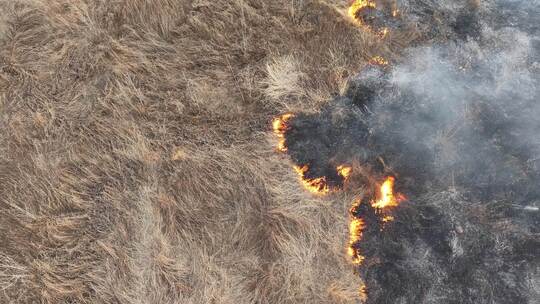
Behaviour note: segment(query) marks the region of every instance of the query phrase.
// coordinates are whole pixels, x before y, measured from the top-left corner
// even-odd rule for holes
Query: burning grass
[[[338,165],[332,175],[333,176],[318,176],[312,177],[310,174],[310,164],[295,164],[293,168],[300,178],[300,180],[305,189],[314,194],[324,195],[334,191],[340,190],[345,182],[351,174],[352,170],[352,167],[344,164]],[[295,119],[295,114],[291,113],[286,113],[272,119],[272,128],[274,133],[278,138],[277,151],[284,153],[288,152],[287,139],[287,134],[292,131],[291,120]],[[332,178],[331,184],[327,179]]]
[[[355,200],[350,209],[349,236],[347,252],[356,271],[362,274],[368,282],[359,288],[359,298],[370,303],[386,303],[404,299],[409,303],[424,302],[433,291],[442,294],[447,287],[439,281],[430,281],[431,274],[416,274],[412,268],[405,272],[398,267],[406,267],[400,263],[407,251],[393,251],[400,246],[392,243],[385,247],[385,238],[399,238],[409,234],[400,216],[400,204],[408,199],[396,190],[396,177],[386,175],[397,171],[404,181],[399,189],[409,189],[415,196],[444,189],[444,181],[437,181],[453,168],[443,169],[445,164],[432,162],[441,157],[439,148],[429,141],[440,127],[443,131],[448,123],[453,128],[460,122],[457,107],[440,113],[439,99],[468,97],[470,88],[467,74],[456,76],[452,70],[455,66],[469,74],[458,62],[465,60],[475,60],[475,67],[472,72],[490,74],[497,64],[487,60],[466,48],[459,49],[466,39],[476,39],[480,47],[490,52],[494,40],[484,40],[476,29],[475,10],[469,13],[456,11],[459,24],[446,24],[440,30],[449,30],[454,44],[436,46],[444,51],[433,56],[447,65],[419,74],[404,70],[408,62],[394,69],[383,56],[372,57],[365,69],[354,79],[343,96],[335,97],[331,104],[318,113],[312,114],[297,113],[281,134],[287,147],[285,151],[294,162],[306,188],[315,193],[325,193],[342,187],[328,188],[330,182],[341,186],[341,181],[335,176],[343,176],[338,165],[338,174],[334,174],[335,163],[354,161],[360,164],[360,183],[366,188],[377,188],[367,198]],[[503,190],[487,186],[492,191],[486,191],[484,186],[472,177],[479,172],[474,168],[488,169],[491,184],[503,184],[519,192],[506,175],[495,172],[496,168],[505,168],[511,172],[517,169],[504,160],[509,156],[506,147],[516,140],[512,131],[520,122],[504,130],[480,129],[465,125],[467,131],[455,136],[462,152],[456,162],[465,165],[457,175],[452,171],[452,182],[457,181],[469,195],[487,200]],[[385,14],[385,10],[373,1],[354,1],[348,13],[361,27],[384,38],[390,30],[382,24],[400,15],[395,7],[388,18]],[[449,251],[460,250],[455,248],[449,249],[448,227],[438,229],[430,218],[418,219],[419,225],[434,230],[430,232],[414,231],[413,239],[422,239],[444,260],[449,257]],[[491,102],[467,100],[471,105],[490,108],[493,113],[511,112],[521,116],[520,110],[507,108],[507,95],[496,95]],[[514,288],[496,279],[488,284],[493,288],[506,287],[509,294],[519,294],[520,303],[526,303],[534,291],[514,285]],[[435,100],[423,85],[416,84],[414,77],[426,78],[425,74],[441,77],[440,81],[452,83],[450,88],[439,88],[436,84],[431,87]],[[516,238],[530,241],[534,238],[530,230],[531,221],[520,223],[521,229]],[[529,263],[536,274],[540,260],[540,256],[534,254],[529,258],[516,252],[516,258]],[[519,143],[513,150],[520,150],[522,160],[528,162],[536,156]],[[415,282],[415,277],[422,282],[414,292],[402,287],[400,281]],[[533,170],[526,174],[527,184],[537,184],[539,174]],[[456,274],[442,265],[433,266],[454,281]],[[472,125],[490,125],[492,120],[483,121],[487,116],[473,118]],[[524,50],[518,52],[532,61],[538,54]],[[460,294],[462,301],[469,303],[476,297],[470,294]],[[493,85],[489,81],[478,85],[476,89],[482,90]],[[522,100],[531,109],[537,108],[526,96]],[[474,289],[481,288],[484,283],[471,279]],[[507,143],[493,144],[492,138],[504,138]],[[428,210],[441,217],[445,210]],[[527,276],[519,275],[515,282],[527,280]],[[523,73],[529,76],[531,67],[525,67]],[[384,288],[399,287],[385,294]],[[533,241],[529,246],[536,248],[540,243]],[[388,176],[378,183],[376,176]],[[535,189],[525,196],[537,196]],[[371,293],[369,282],[373,282],[375,288]],[[502,43],[502,48],[506,53],[505,41],[497,41]],[[377,241],[381,243],[382,250],[377,250]],[[500,295],[499,298],[508,299],[512,296]],[[537,124],[539,120],[533,119],[528,123]],[[482,272],[482,266],[471,266]],[[503,260],[507,258],[504,254],[497,257]],[[462,94],[454,92],[456,85]],[[421,61],[429,56],[418,56]],[[509,246],[520,246],[518,241]],[[423,79],[429,83],[435,79]],[[500,118],[508,121],[516,118]],[[537,84],[538,77],[531,81]],[[493,298],[485,295],[486,301]]]
[[[399,203],[405,200],[405,198],[402,194],[394,193],[395,177],[389,176],[384,180],[380,186],[375,198],[372,202],[372,207],[374,208],[383,210],[387,208],[398,207]]]
[[[373,226],[382,230],[385,224],[393,221],[396,218],[388,213],[406,199],[401,193],[394,194],[394,186],[395,178],[389,175],[376,190],[373,198],[370,203],[370,208],[362,205],[362,200],[358,199],[354,200],[349,211],[350,216],[349,231],[349,239],[347,248],[347,252],[351,259],[351,262],[354,267],[361,267],[366,259],[362,252],[362,248],[365,248],[362,242],[364,236],[364,232],[368,226],[368,223],[373,231]],[[367,286],[363,283],[359,289],[359,298],[365,301],[368,297]]]
[[[352,20],[354,24],[374,34],[380,38],[385,38],[390,32],[390,28],[392,21],[391,19],[397,19],[399,16],[399,11],[396,7],[396,4],[391,5],[382,1],[370,0],[354,0],[349,7],[347,11],[348,16]]]
[[[0,303],[240,303],[336,303],[355,303],[360,279],[352,275],[342,250],[348,218],[344,209],[327,208],[328,203],[304,193],[294,170],[273,152],[264,135],[274,114],[318,109],[347,81],[344,72],[358,70],[379,44],[362,35],[329,6],[317,1],[141,1],[44,1],[0,0],[0,232]],[[347,170],[338,171],[336,162],[332,172],[345,178]],[[337,198],[325,198],[336,203]]]

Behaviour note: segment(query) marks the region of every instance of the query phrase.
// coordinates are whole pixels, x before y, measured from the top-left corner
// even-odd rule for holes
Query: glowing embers
[[[379,209],[383,209],[389,207],[395,207],[399,205],[399,203],[405,200],[405,197],[401,194],[394,194],[394,188],[395,178],[389,175],[385,180],[380,187],[378,193],[376,194],[376,198],[372,203],[372,207]]]
[[[394,220],[394,217],[390,215],[387,215],[383,217],[382,220],[385,223],[390,222]]]
[[[381,56],[374,56],[369,60],[369,64],[374,65],[381,66],[385,67],[389,65],[389,64],[388,60],[387,60]]]
[[[272,124],[274,134],[276,134],[279,138],[279,140],[277,150],[281,152],[286,152],[288,149],[286,143],[285,135],[286,133],[289,129],[290,128],[288,124],[289,120],[295,116],[291,113],[287,113],[273,119]]]
[[[367,300],[367,288],[365,284],[362,284],[359,288],[359,296],[362,302],[368,301]]]

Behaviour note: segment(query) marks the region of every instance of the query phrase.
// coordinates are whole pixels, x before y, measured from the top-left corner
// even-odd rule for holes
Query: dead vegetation
[[[354,27],[336,9],[346,1],[180,0],[74,0],[1,0],[0,5],[0,209],[0,303],[358,303],[359,278],[352,273],[345,255],[349,198],[314,198],[303,192],[287,161],[274,153],[274,141],[267,135],[272,115],[289,110],[315,111],[332,95],[344,87],[348,74],[359,70],[372,55],[392,56],[394,48],[406,45],[412,36],[395,34],[383,41]]]

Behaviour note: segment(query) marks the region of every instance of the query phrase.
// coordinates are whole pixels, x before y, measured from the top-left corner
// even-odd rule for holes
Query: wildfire
[[[367,300],[367,288],[365,284],[362,284],[359,288],[359,293],[361,301],[364,302]]]
[[[291,113],[287,113],[273,119],[272,123],[273,131],[279,138],[279,140],[277,150],[281,152],[285,152],[288,150],[287,147],[285,138],[285,134],[289,129],[288,121],[295,116]]]
[[[326,176],[311,178],[306,177],[306,175],[309,170],[309,165],[305,164],[300,166],[294,166],[295,171],[298,173],[304,187],[311,192],[317,194],[326,194],[332,190],[329,185]],[[272,122],[272,128],[274,133],[279,139],[277,147],[277,150],[284,153],[288,151],[286,139],[286,134],[290,129],[289,121],[296,116],[291,113],[287,113],[274,118]],[[352,167],[345,165],[340,165],[336,167],[337,173],[342,179],[344,182],[352,172]]]
[[[380,187],[379,192],[377,196],[377,199],[372,202],[372,207],[379,209],[383,209],[389,207],[394,207],[398,206],[400,202],[402,202],[405,198],[402,194],[394,194],[394,188],[395,178],[389,175]]]
[[[394,221],[394,216],[386,212],[397,206],[406,199],[403,195],[394,192],[395,177],[389,175],[378,187],[377,192],[369,204],[363,206],[361,200],[355,200],[350,208],[349,237],[347,248],[347,253],[352,264],[356,267],[362,266],[366,258],[363,254],[360,243],[363,239],[365,234],[369,236],[373,228],[366,230],[366,225],[376,224],[382,231],[387,223]],[[338,165],[335,169],[337,174],[341,179],[336,182],[334,173],[330,176],[311,177],[309,164],[294,165],[294,167],[304,187],[314,194],[326,194],[339,188],[341,184],[349,178],[352,172],[352,167],[344,164]],[[385,37],[391,32],[388,27],[377,27],[377,22],[371,23],[372,20],[380,15],[375,0],[353,0],[348,10],[348,15],[355,24],[361,26],[367,31],[381,38]],[[287,113],[273,119],[272,123],[273,131],[279,139],[277,150],[281,152],[287,152],[288,148],[286,140],[287,133],[291,128],[289,121],[296,116],[291,113]],[[368,61],[370,65],[388,66],[390,62],[381,56],[375,56]],[[358,289],[360,298],[364,303],[367,298],[367,288],[365,284],[361,284]],[[390,15],[394,18],[399,16],[400,12],[397,8],[393,7]],[[366,217],[366,212],[374,213]]]
[[[298,173],[305,188],[311,192],[317,194],[324,194],[329,193],[330,189],[326,181],[326,177],[310,178],[306,178],[305,175],[309,169],[309,165],[304,165],[302,166],[294,166],[295,171]]]
[[[366,13],[369,14],[369,10],[374,10],[378,9],[375,0],[354,0],[348,10],[348,14],[355,24],[359,26],[363,27],[367,30],[370,31],[381,38],[385,38],[389,33],[389,28],[385,27],[381,29],[374,29],[363,19],[362,15],[362,11],[366,10]],[[400,11],[394,8],[391,13],[391,17],[397,17]]]
[[[359,243],[363,238],[363,234],[367,224],[363,217],[364,216],[360,208],[361,204],[361,200],[354,200],[349,211],[350,215],[349,230],[349,239],[347,249],[347,253],[351,259],[351,263],[355,266],[361,266],[366,258],[365,256],[361,254],[359,247]],[[383,214],[386,208],[396,206],[406,198],[400,194],[394,194],[394,188],[395,178],[389,175],[380,186],[375,198],[371,203],[371,207],[375,208],[374,212],[379,216],[379,218],[383,225],[381,229],[384,229],[385,224],[394,220],[393,215]],[[367,298],[367,288],[363,283],[359,288],[359,296],[364,302]]]
[[[279,139],[277,150],[281,152],[287,152],[288,148],[287,149],[286,143],[284,138],[280,138],[280,141]]]
[[[387,36],[389,32],[389,29],[386,27],[382,29],[379,34],[380,37],[383,38]]]
[[[294,166],[295,171],[297,172],[301,179],[303,186],[308,190],[313,193],[318,194],[324,194],[328,193],[332,190],[336,190],[337,188],[331,188],[328,184],[327,179],[325,176],[314,178],[307,178],[306,174],[309,170],[309,165],[304,165],[302,166]],[[345,165],[341,165],[336,168],[338,175],[342,177],[344,181],[349,177],[353,168]]]
[[[349,177],[352,171],[352,167],[350,167],[345,165],[341,165],[336,168],[339,175],[345,180]]]
[[[275,118],[274,118],[272,123],[273,129],[275,134],[279,136],[283,136],[286,131],[288,130],[288,126],[287,123],[290,119],[294,117],[294,114],[291,113],[287,113]]]
[[[389,63],[388,60],[387,60],[381,56],[375,56],[370,59],[369,63],[372,65],[386,66],[390,64]]]
[[[366,258],[362,253],[360,247],[360,243],[363,239],[367,223],[360,208],[361,204],[361,200],[355,200],[350,208],[349,237],[347,249],[347,253],[352,264],[357,267],[362,266]],[[375,210],[371,210],[379,216],[379,221],[383,224],[381,228],[383,230],[385,224],[394,220],[394,216],[385,213],[387,208],[397,206],[406,198],[402,195],[394,192],[395,177],[389,176],[382,183],[370,204]],[[323,195],[338,189],[339,186],[333,186],[333,182],[329,183],[326,176],[313,178],[307,177],[310,169],[308,164],[294,165],[294,170],[297,172],[304,187],[312,193]],[[273,132],[279,137],[278,150],[282,152],[287,152],[286,138],[286,134],[290,129],[289,120],[294,117],[294,114],[288,113],[275,118],[272,122]],[[345,164],[342,164],[335,167],[336,172],[343,182],[349,178],[352,172],[352,167]],[[363,283],[358,290],[360,298],[364,301],[367,299],[367,288]],[[386,60],[379,56],[372,58],[375,63],[383,65],[389,64]]]
[[[351,258],[352,264],[360,266],[366,258],[358,252],[360,251],[354,246],[361,240],[363,235],[362,233],[366,226],[364,220],[360,218],[355,218],[353,217],[350,222],[349,227],[349,245],[347,250],[348,254]]]
[[[355,0],[351,5],[348,10],[348,14],[354,21],[359,23],[359,24],[363,25],[363,22],[357,17],[360,11],[367,8],[376,8],[376,3],[372,0]]]
[[[301,179],[303,186],[308,190],[313,193],[318,194],[324,194],[336,189],[331,189],[327,182],[327,180],[325,176],[320,177],[316,178],[308,178],[304,175],[309,171],[309,165],[304,165],[302,166],[294,166],[295,171],[297,172]],[[341,165],[336,168],[338,175],[342,177],[344,181],[349,177],[352,171],[352,167],[350,167],[345,165]]]
[[[387,216],[384,216],[382,220],[384,223],[393,221],[394,219],[394,217],[390,215],[385,215]]]

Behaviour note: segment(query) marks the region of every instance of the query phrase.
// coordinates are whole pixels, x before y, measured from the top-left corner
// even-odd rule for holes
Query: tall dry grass
[[[303,192],[286,158],[275,154],[268,126],[273,114],[293,110],[315,111],[375,54],[392,56],[398,38],[382,41],[352,26],[338,11],[347,1],[179,0],[1,0],[0,5],[0,215],[0,303],[358,303],[357,291],[361,279],[352,273],[345,255],[348,198],[341,194],[319,199]]]

